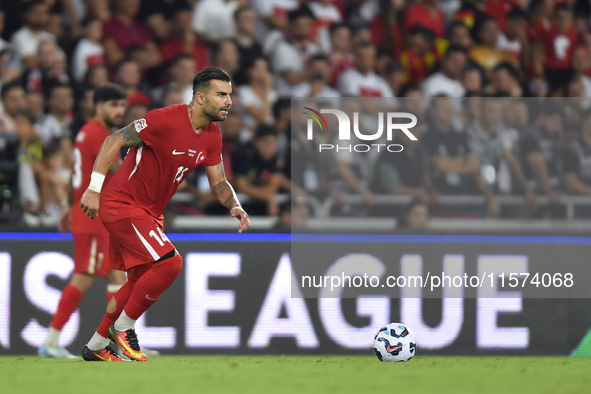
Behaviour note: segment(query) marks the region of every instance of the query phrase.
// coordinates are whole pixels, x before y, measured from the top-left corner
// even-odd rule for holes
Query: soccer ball
[[[380,329],[378,333],[374,336],[373,349],[375,354],[380,361],[389,362],[409,361],[416,353],[416,340],[414,335],[410,329],[401,323],[390,323]]]

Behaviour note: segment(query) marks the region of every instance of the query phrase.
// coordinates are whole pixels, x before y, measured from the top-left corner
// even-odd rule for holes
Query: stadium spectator
[[[470,97],[466,107],[470,113],[470,122],[466,129],[470,149],[478,159],[480,167],[480,174],[484,184],[496,194],[507,194],[511,192],[512,181],[510,168],[507,162],[506,153],[511,151],[518,138],[517,132],[507,128],[503,121],[503,112],[501,100],[497,98],[488,98]]]
[[[48,98],[51,88],[56,85],[68,84],[70,80],[66,70],[66,65],[63,59],[60,58],[56,44],[52,41],[40,41],[38,48],[38,67],[31,70],[25,75],[25,84],[27,91],[41,91],[46,99]]]
[[[422,201],[428,204],[435,203],[439,196],[433,187],[429,173],[428,156],[424,148],[419,141],[413,141],[404,136],[397,140],[398,144],[402,145],[403,149],[400,153],[391,152],[384,150],[380,155],[376,167],[375,191],[379,194],[410,195],[418,198]],[[410,130],[415,134],[419,134],[416,127]]]
[[[467,26],[461,22],[457,21],[453,22],[449,29],[449,33],[448,38],[450,46],[459,46],[463,48],[467,51],[474,45],[474,41]]]
[[[310,58],[306,72],[306,81],[302,82],[294,87],[292,90],[293,97],[318,97],[329,98],[340,97],[340,93],[336,90],[327,85],[330,77],[330,68],[326,56],[319,54],[320,55],[315,55]]]
[[[414,3],[407,8],[404,17],[404,31],[408,33],[414,26],[421,26],[431,30],[436,37],[440,38],[444,38],[445,22],[445,17],[442,11],[437,6],[438,0],[422,0]]]
[[[329,84],[332,88],[337,86],[338,79],[341,73],[346,70],[355,67],[355,58],[351,52],[351,32],[348,26],[344,24],[335,24],[330,27],[330,36],[331,48],[327,55],[329,65],[331,72],[329,82]]]
[[[40,42],[45,41],[56,41],[55,36],[45,30],[46,25],[48,21],[48,7],[45,1],[39,0],[33,0],[26,3],[24,17],[25,25],[15,32],[11,39],[11,43],[18,53],[23,63],[28,70],[37,67],[38,63],[37,53]]]
[[[25,98],[27,110],[31,116],[35,119],[35,123],[44,113],[45,109],[45,100],[41,92],[35,91],[26,92]]]
[[[72,60],[72,74],[75,81],[80,82],[84,79],[89,67],[104,65],[104,50],[101,44],[102,34],[102,24],[99,19],[92,17],[87,17],[82,23],[84,30],[84,36],[78,43],[75,48]]]
[[[160,95],[163,100],[165,91],[168,91],[173,88],[182,94],[181,102],[187,104],[192,100],[193,94],[193,89],[192,82],[197,70],[196,62],[192,56],[187,54],[183,54],[176,58],[169,67],[169,72],[170,80],[169,84],[164,87],[164,89],[160,89]]]
[[[343,193],[347,194],[354,193],[363,197],[364,203],[369,206],[375,204],[376,199],[375,194],[371,191],[372,181],[370,157],[367,155],[359,156],[354,151],[344,150],[334,154],[334,159],[336,162],[336,171],[332,170],[333,175],[331,187]],[[362,103],[351,98],[341,100],[341,111],[348,115],[350,119],[354,119],[354,112],[361,112]],[[348,214],[352,213],[350,207],[345,204],[341,208],[341,214]],[[361,142],[356,136],[351,139],[352,144]],[[365,211],[365,210],[356,213],[360,214]],[[335,136],[332,140],[337,140]]]
[[[78,132],[94,114],[94,87],[89,85],[85,85],[75,93],[75,106],[76,110],[71,123],[70,132],[73,141],[75,141]]]
[[[506,29],[500,26],[501,30],[498,35],[497,48],[512,56],[518,64],[522,63],[527,67],[529,63],[529,43],[527,35],[527,17],[524,11],[517,7],[515,7],[507,14]]]
[[[171,86],[164,90],[160,103],[164,107],[177,104],[184,104],[185,102],[183,99],[183,92],[179,90],[173,86]]]
[[[351,68],[341,73],[338,85],[340,93],[344,96],[355,97],[394,97],[393,93],[390,87],[384,79],[375,73],[376,57],[376,48],[370,42],[366,42],[359,45],[356,51],[356,68]]]
[[[73,162],[73,144],[70,132],[71,130],[73,102],[72,90],[69,85],[54,85],[51,90],[48,101],[48,105],[49,113],[42,117],[37,121],[36,128],[39,140],[44,150],[48,150],[53,155],[62,157],[56,157],[46,163],[57,171],[56,166],[60,165],[65,169],[70,168]]]
[[[0,115],[0,121],[3,127],[3,132],[10,133],[16,133],[16,126],[14,118],[18,113],[26,110],[25,92],[18,82],[14,82],[2,87],[1,91],[1,95],[3,111]]]
[[[561,105],[552,100],[545,100],[540,114],[532,125],[523,129],[519,144],[519,153],[526,178],[531,189],[535,192],[546,194],[552,202],[557,202],[561,195],[560,190],[562,186],[560,167],[560,152],[563,142],[563,115]]]
[[[465,89],[460,81],[462,74],[467,62],[467,56],[465,50],[460,47],[450,47],[447,51],[441,63],[441,67],[440,71],[432,74],[424,80],[421,86],[424,97],[432,97],[439,94],[444,94],[450,97],[463,97],[465,93]]]
[[[150,30],[144,25],[136,19],[139,10],[140,0],[119,0],[115,5],[116,12],[110,19],[103,23],[103,44],[105,52],[105,58],[109,66],[114,66],[122,61],[129,49],[134,47],[143,49],[139,64],[141,70],[146,70],[160,65],[163,60],[157,46],[154,42]]]
[[[170,28],[171,34],[160,45],[160,50],[162,55],[163,63],[167,64],[173,61],[181,54],[191,55],[196,62],[198,71],[211,66],[210,54],[206,46],[198,40],[196,35],[191,26],[191,11],[188,7],[180,7],[174,12]]]
[[[316,1],[310,1],[308,4],[315,18],[315,21],[312,28],[311,39],[316,42],[325,53],[330,51],[330,35],[329,30],[332,25],[336,23],[342,23],[342,18],[341,11],[333,4],[336,0],[318,0]]]
[[[142,105],[149,108],[152,104],[152,99],[146,94],[141,91],[139,87],[141,80],[141,76],[139,64],[136,61],[129,59],[124,60],[118,65],[115,78],[116,82],[126,90],[127,94],[128,105],[132,106],[136,104]]]
[[[234,82],[238,85],[248,84],[248,71],[255,60],[263,56],[263,51],[261,46],[255,37],[256,31],[256,15],[253,9],[249,7],[242,7],[235,11],[234,18],[236,29],[236,33],[234,41],[239,53],[240,64],[239,68],[234,77]]]
[[[490,76],[490,72],[499,64],[503,62],[509,62],[513,64],[518,64],[514,57],[497,48],[497,44],[499,39],[499,29],[496,20],[492,19],[486,19],[483,23],[479,31],[478,37],[479,44],[471,48],[469,52],[469,57],[481,67],[488,72],[488,76]]]
[[[94,66],[89,68],[85,76],[83,81],[83,85],[91,86],[95,88],[100,87],[104,85],[109,82],[109,74],[107,68],[104,66]]]
[[[404,12],[405,0],[379,0],[379,13],[373,21],[370,26],[372,42],[378,49],[387,53],[395,59],[399,58],[404,45],[404,41],[402,31],[400,24]]]
[[[252,144],[247,145],[242,151],[237,152],[232,158],[232,167],[234,175],[234,183],[238,192],[243,193],[255,200],[251,203],[245,203],[244,207],[249,206],[249,211],[256,215],[277,215],[279,206],[276,200],[276,194],[280,186],[280,178],[277,168],[277,131],[271,126],[262,123],[256,131]]]
[[[253,0],[252,3],[253,8],[256,12],[266,23],[270,29],[286,29],[289,23],[288,13],[298,8],[300,4],[298,0]]]
[[[591,77],[588,76],[588,74],[591,70],[591,57],[590,53],[589,48],[583,45],[578,45],[573,51],[572,62],[573,78],[580,79],[582,83],[586,97],[591,97]]]
[[[445,53],[448,44],[446,40],[436,38],[431,30],[419,25],[411,28],[407,35],[407,48],[401,53],[400,60],[405,70],[405,83],[420,84],[431,72]]]
[[[273,84],[273,78],[268,68],[267,61],[262,57],[255,60],[248,71],[249,84],[238,87],[238,95],[244,111],[242,122],[244,126],[253,132],[260,123],[269,124],[273,124],[273,116],[272,109],[277,97],[276,91],[272,88]]]
[[[308,59],[319,51],[319,47],[306,38],[309,37],[314,19],[313,14],[307,6],[302,6],[297,9],[289,12],[289,23],[287,31],[285,35],[285,40],[279,43],[273,54],[271,63],[276,82],[276,88],[280,97],[284,97],[291,96],[292,88],[305,80],[305,66]]]
[[[519,82],[519,77],[517,69],[510,63],[504,62],[496,66],[493,70],[491,76],[491,93],[496,95],[514,97],[523,97],[523,91]]]
[[[511,138],[505,145],[505,158],[510,169],[512,177],[511,192],[516,195],[519,192],[523,193],[528,203],[533,207],[537,207],[537,196],[530,187],[524,174],[523,168],[518,156],[515,154],[519,152],[518,146],[522,134],[527,128],[529,121],[529,113],[528,106],[525,101],[512,99],[505,115],[505,120],[507,127],[504,134]]]
[[[436,96],[432,102],[430,110],[430,128],[423,140],[429,155],[432,169],[431,174],[435,188],[442,194],[474,194],[479,192],[486,197],[488,213],[497,217],[500,213],[500,207],[487,187],[483,184],[479,171],[479,164],[476,155],[471,151],[465,134],[455,132],[452,128],[452,123],[454,111],[449,98],[445,96]]]
[[[401,219],[397,225],[401,227],[416,230],[425,229],[429,227],[430,214],[429,213],[429,206],[424,202],[418,199],[415,199],[407,206]]]
[[[535,61],[538,63],[535,68],[536,71],[543,69],[549,84],[550,92],[555,92],[564,89],[571,75],[570,64],[573,51],[576,45],[577,39],[573,24],[573,16],[569,6],[564,3],[555,7],[555,17],[549,29],[543,32],[539,35],[535,45],[536,55]],[[538,65],[543,58],[543,66]]]
[[[464,89],[467,95],[474,95],[479,96],[483,94],[483,84],[481,71],[474,67],[467,67],[463,72],[461,82]]]
[[[564,180],[566,188],[569,192],[579,195],[586,195],[591,196],[591,112],[587,111],[584,115],[582,128],[579,138],[572,140],[562,154],[562,168],[564,172]]]
[[[20,140],[21,147],[19,153],[19,191],[21,204],[25,211],[24,218],[27,224],[35,226],[41,224],[41,219],[38,215],[42,206],[43,207],[37,183],[37,179],[42,182],[46,178],[41,166],[42,154],[42,149],[37,136],[33,123],[33,119],[24,111],[18,111],[13,117],[15,128],[14,132]]]
[[[279,207],[279,222],[274,226],[273,230],[279,232],[290,232],[307,231],[308,223],[310,214],[310,210],[304,198],[297,197],[289,201],[283,202]]]
[[[398,96],[400,92],[404,86],[404,80],[405,78],[404,69],[400,63],[398,62],[389,61],[386,65],[382,76],[389,86],[395,96]]]
[[[238,70],[240,66],[240,55],[234,42],[228,39],[223,39],[212,46],[211,56],[213,60],[213,64],[217,67],[225,71],[233,78],[233,76]]]
[[[217,41],[223,38],[233,38],[235,34],[234,13],[240,6],[241,1],[235,0],[201,0],[195,4],[192,19],[192,26],[195,32],[197,32],[202,39],[209,42]]]

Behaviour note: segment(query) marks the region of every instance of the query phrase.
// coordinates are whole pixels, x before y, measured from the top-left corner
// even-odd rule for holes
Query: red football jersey
[[[572,53],[576,45],[577,39],[575,31],[572,27],[565,32],[561,32],[553,25],[546,33],[544,36],[540,37],[542,44],[543,42],[545,53],[545,62],[544,66],[549,69],[566,69],[570,68]]]
[[[107,232],[99,220],[93,220],[86,216],[79,207],[81,198],[83,194],[90,184],[90,180],[95,160],[104,141],[111,133],[94,119],[90,119],[78,133],[76,139],[74,146],[74,155],[75,159],[72,180],[73,206],[71,220],[71,229],[72,233],[90,233],[99,235],[108,236]],[[105,184],[111,179],[112,175],[108,173],[105,179]]]
[[[198,134],[194,131],[188,115],[187,105],[179,104],[151,111],[142,118],[135,121],[134,126],[143,142],[143,147],[131,147],[121,166],[101,194],[100,210],[99,212],[101,220],[109,222],[118,221],[125,217],[149,214],[155,218],[160,218],[170,200],[185,177],[199,165],[208,166],[218,165],[222,160],[222,142],[221,131],[217,123],[211,123]]]

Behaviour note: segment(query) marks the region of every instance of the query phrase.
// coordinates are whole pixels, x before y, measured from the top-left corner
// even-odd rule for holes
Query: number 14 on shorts
[[[159,227],[158,229],[157,227],[156,231],[152,230],[149,232],[149,236],[155,239],[160,245],[160,246],[164,246],[165,242],[170,242],[169,240]],[[157,230],[158,234],[156,232]]]

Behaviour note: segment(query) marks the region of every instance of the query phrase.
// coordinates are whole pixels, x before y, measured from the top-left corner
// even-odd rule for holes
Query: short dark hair
[[[322,61],[326,62],[328,60],[327,56],[321,53],[319,53],[310,57],[309,62]]]
[[[25,3],[24,7],[24,11],[25,13],[29,11],[36,6],[40,5],[44,5],[46,3],[42,0],[32,0],[30,1]]]
[[[527,20],[527,15],[525,11],[518,7],[513,7],[509,13],[507,15],[507,19],[510,20],[518,20],[522,19],[523,20]]]
[[[288,21],[291,23],[298,19],[302,17],[309,17],[313,19],[316,19],[313,12],[312,11],[307,5],[300,5],[299,7],[295,9],[288,12]]]
[[[345,28],[349,30],[351,30],[349,26],[347,24],[341,23],[333,23],[329,28],[329,35],[332,36],[336,30],[343,28]]]
[[[262,123],[257,128],[255,132],[255,139],[262,137],[271,135],[272,136],[277,136],[278,134],[277,130],[272,126]]]
[[[219,80],[224,81],[230,83],[231,81],[230,77],[224,70],[217,68],[213,67],[209,67],[204,69],[197,73],[193,81],[193,96],[199,91],[205,87],[209,88],[210,81],[215,80]]]
[[[94,22],[100,21],[98,18],[93,15],[88,15],[82,20],[81,24],[83,28],[87,28],[88,26]]]
[[[500,70],[506,70],[511,77],[518,81],[520,80],[520,75],[518,69],[511,63],[507,61],[503,61],[495,67],[494,66],[493,73],[494,73]]]
[[[291,99],[289,98],[280,98],[274,103],[273,108],[273,116],[275,119],[279,119],[281,112],[285,110],[290,110],[291,108]]]
[[[127,96],[125,90],[120,86],[114,83],[108,83],[94,90],[94,104],[102,103],[113,100],[117,100],[126,99]]]
[[[253,10],[252,7],[248,6],[243,6],[236,9],[236,10],[233,15],[234,22],[235,20],[236,22],[239,18],[241,13],[247,11],[251,11]]]
[[[434,40],[436,37],[433,31],[421,25],[414,25],[409,29],[408,34],[409,35],[418,35],[428,40]]]
[[[445,58],[449,57],[449,56],[455,52],[465,54],[463,55],[467,55],[467,51],[462,46],[456,45],[451,45],[447,50],[445,54]]]
[[[2,87],[0,94],[0,98],[3,99],[7,96],[11,89],[12,90],[18,88],[24,90],[23,86],[17,81],[14,81]]]

